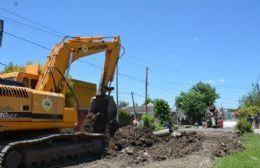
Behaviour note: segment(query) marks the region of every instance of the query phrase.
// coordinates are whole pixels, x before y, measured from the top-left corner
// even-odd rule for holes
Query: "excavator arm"
[[[98,91],[98,95],[105,95],[109,90],[109,83],[112,81],[119,56],[120,50],[120,40],[119,36],[115,36],[112,41],[107,41],[107,38],[101,37],[75,37],[60,43],[55,46],[52,50],[47,61],[44,66],[43,70],[38,83],[35,90],[49,91],[51,92],[66,93],[66,86],[63,75],[68,76],[71,64],[75,61],[81,58],[105,51],[105,61],[100,83]]]

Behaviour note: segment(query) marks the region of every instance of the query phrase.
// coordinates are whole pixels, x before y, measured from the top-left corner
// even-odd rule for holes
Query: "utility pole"
[[[0,19],[0,48],[2,44],[3,31],[4,27],[4,21]]]
[[[260,73],[259,76],[258,76],[256,84],[257,92],[260,93],[259,84],[258,85],[260,78]]]
[[[132,92],[131,91],[132,99],[133,108],[135,115],[135,119],[137,116],[137,115],[135,107],[134,97],[134,93]]]
[[[148,66],[146,66],[146,74],[145,87],[145,103],[146,113],[148,113],[147,101],[148,95]]]

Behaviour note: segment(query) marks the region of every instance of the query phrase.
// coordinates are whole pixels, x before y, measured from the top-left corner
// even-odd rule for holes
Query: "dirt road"
[[[236,150],[240,150],[242,148],[238,141],[238,136],[234,133],[233,129],[198,129],[191,128],[187,129],[181,129],[177,132],[185,132],[183,136],[178,138],[172,138],[160,141],[161,142],[151,142],[154,144],[150,147],[136,146],[131,145],[132,142],[123,142],[124,148],[118,152],[111,152],[109,155],[102,159],[86,163],[79,164],[70,166],[64,166],[68,168],[119,168],[123,167],[128,168],[134,167],[159,168],[211,168],[213,165],[213,161],[216,157],[228,154]],[[196,134],[193,132],[196,131]]]

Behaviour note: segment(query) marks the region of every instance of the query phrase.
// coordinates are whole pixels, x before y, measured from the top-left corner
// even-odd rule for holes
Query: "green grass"
[[[260,168],[260,135],[256,135],[252,133],[247,133],[249,134],[244,134],[241,138],[241,140],[245,146],[246,149],[240,152],[235,153],[223,158],[220,158],[215,161],[215,165],[214,168]]]

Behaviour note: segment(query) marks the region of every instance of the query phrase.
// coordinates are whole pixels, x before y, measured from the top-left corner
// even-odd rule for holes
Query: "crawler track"
[[[6,137],[5,140],[0,139],[0,167],[3,168],[34,167],[45,166],[56,164],[65,159],[72,159],[83,155],[87,157],[94,157],[100,155],[104,152],[105,146],[105,138],[103,134],[75,133],[58,133],[56,134],[42,135],[35,137],[30,136],[26,137],[23,137],[18,140],[13,141]]]

